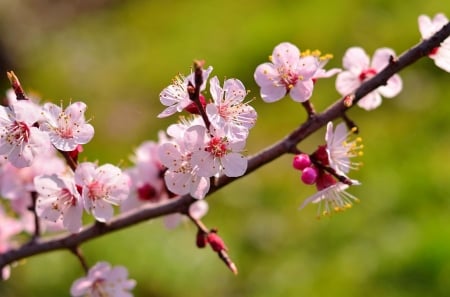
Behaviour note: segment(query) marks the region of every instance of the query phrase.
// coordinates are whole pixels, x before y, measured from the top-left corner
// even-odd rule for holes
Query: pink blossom
[[[123,174],[119,168],[110,164],[106,164],[98,167],[93,163],[88,162],[80,163],[75,171],[75,183],[82,188],[81,192],[84,207],[87,212],[92,214],[99,222],[106,222],[113,216],[114,212],[112,205],[119,205],[122,201],[126,199],[129,193],[129,180],[127,176]]]
[[[55,222],[62,220],[65,228],[73,233],[79,232],[82,226],[82,219],[83,207],[80,194],[77,190],[73,177],[65,177],[54,174],[52,175],[44,175],[35,177],[34,182],[38,197],[36,204],[36,211],[39,217],[43,219]]]
[[[191,163],[198,167],[198,175],[206,177],[214,176],[223,172],[226,175],[230,177],[235,177],[242,176],[245,172],[247,168],[247,158],[240,153],[245,148],[245,141],[241,140],[234,141],[226,137],[223,131],[212,129],[208,134],[205,127],[197,125],[190,128],[186,131],[185,137],[190,140],[190,148],[192,151]]]
[[[192,151],[186,149],[185,142],[181,140],[178,142],[174,141],[161,144],[159,148],[159,153],[160,159],[163,165],[168,168],[164,175],[165,184],[170,191],[175,194],[180,195],[190,194],[193,197],[199,199],[203,199],[209,190],[210,184],[209,178],[198,175],[199,168],[191,163]]]
[[[243,102],[247,92],[241,81],[237,79],[226,79],[222,88],[216,75],[210,81],[210,91],[213,102],[206,106],[206,112],[211,123],[215,127],[224,131],[227,138],[245,140],[248,136],[248,131],[255,125],[257,114],[253,107]]]
[[[2,166],[1,164],[0,191],[1,196],[11,201],[12,208],[17,214],[22,215],[29,213],[28,207],[31,205],[31,192],[35,191],[34,183],[33,181],[36,176],[46,174],[48,175],[61,173],[66,170],[66,166],[62,159],[57,157],[55,149],[48,143],[48,149],[36,156],[29,167],[19,168],[14,167],[10,162],[5,162]]]
[[[58,149],[64,151],[73,151],[80,144],[86,144],[91,140],[94,134],[94,130],[93,126],[87,123],[84,116],[87,107],[85,103],[81,102],[77,102],[70,104],[63,112],[62,108],[52,103],[46,103],[43,107],[43,115],[45,120],[40,125],[41,130],[47,132],[53,145]]]
[[[194,78],[194,73],[191,73],[189,76],[185,77],[183,75],[179,75],[173,80],[172,84],[165,88],[160,94],[160,100],[163,105],[168,106],[165,110],[158,115],[159,118],[167,117],[177,112],[181,112],[192,103],[192,101],[189,96],[187,89],[189,82],[195,87]],[[204,90],[206,86],[206,82],[213,68],[211,66],[204,70],[203,71],[203,83],[200,90]]]
[[[331,175],[325,173],[318,177],[317,186],[318,184],[318,192],[313,195],[305,200],[302,204],[299,209],[303,209],[307,205],[311,203],[319,204],[317,215],[318,218],[322,216],[328,216],[335,212],[341,212],[352,207],[353,202],[359,202],[359,199],[345,191],[349,188],[349,185],[345,184],[341,182],[337,182]],[[324,183],[324,181],[319,181],[319,179],[325,179],[326,179],[325,183],[327,184],[323,189],[320,185]],[[359,182],[355,180],[351,180],[353,185],[359,185]]]
[[[375,51],[372,61],[362,48],[358,47],[352,47],[347,50],[343,59],[343,65],[346,70],[338,74],[336,81],[336,90],[342,95],[347,95],[353,92],[363,83],[378,73],[387,66],[391,57],[395,57],[395,53],[392,49],[386,48],[382,48]],[[376,108],[381,104],[381,96],[391,98],[397,95],[402,90],[402,81],[399,75],[397,73],[387,80],[387,84],[385,86],[381,86],[358,101],[358,106],[364,109],[369,110]]]
[[[335,130],[333,130],[333,123],[329,122],[327,125],[327,130],[325,138],[327,143],[326,150],[328,157],[329,164],[336,172],[338,174],[345,176],[351,170],[358,169],[361,165],[361,163],[351,161],[351,158],[362,156],[363,152],[362,153],[363,146],[361,143],[362,139],[359,137],[353,139],[349,137],[356,131],[354,130],[348,131],[345,123],[341,123],[337,125]]]
[[[47,136],[36,127],[32,125],[40,119],[40,113],[36,106],[30,101],[21,100],[13,103],[10,107],[0,106],[0,154],[10,161],[14,166],[20,168],[29,166],[37,154],[45,147],[49,140]]]
[[[276,46],[270,58],[272,63],[264,63],[258,66],[255,71],[254,76],[256,82],[261,88],[260,92],[262,99],[266,102],[274,102],[279,100],[289,94],[294,101],[301,102],[308,100],[311,96],[314,88],[313,77],[316,73],[319,67],[318,62],[314,57],[310,56],[300,57],[300,51],[296,46],[290,43],[285,42]]]
[[[77,279],[71,286],[70,292],[73,297],[89,296],[94,297],[130,297],[134,296],[129,292],[137,285],[135,280],[128,279],[128,272],[126,268],[122,266],[111,267],[110,263],[104,262],[99,262],[89,270],[87,276]]]
[[[442,27],[448,23],[447,17],[442,13],[437,13],[432,20],[428,15],[420,15],[418,19],[419,28],[421,35],[423,39],[428,39],[437,32],[442,29]],[[435,64],[442,69],[450,73],[450,37],[444,40],[439,47],[435,48],[429,53],[429,57],[434,60]]]

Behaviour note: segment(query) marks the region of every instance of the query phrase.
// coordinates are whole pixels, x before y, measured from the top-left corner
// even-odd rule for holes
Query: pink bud
[[[308,155],[303,153],[301,154],[295,155],[293,160],[293,164],[292,164],[295,169],[302,170],[311,165],[311,163],[310,159]]]
[[[316,169],[312,167],[307,167],[302,170],[301,180],[306,184],[311,185],[315,183],[317,178],[317,176],[318,174]]]
[[[216,252],[220,252],[223,250],[227,251],[227,246],[226,248],[225,244],[219,235],[217,235],[217,231],[213,230],[211,232],[207,234],[206,239],[206,240],[210,245],[212,249]]]
[[[196,246],[199,248],[204,248],[206,245],[207,241],[205,233],[200,229],[198,229],[196,236]]]
[[[200,111],[198,109],[197,104],[196,106],[195,102],[192,102],[184,109],[188,112],[192,114],[200,114]],[[204,109],[206,105],[206,101],[204,96],[201,93],[199,96],[199,100]]]

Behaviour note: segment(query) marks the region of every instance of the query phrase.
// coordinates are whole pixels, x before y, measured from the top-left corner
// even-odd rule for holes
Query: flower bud
[[[301,180],[306,184],[311,185],[315,183],[317,178],[318,174],[316,169],[312,167],[307,167],[302,170]]]
[[[294,168],[298,170],[302,170],[311,165],[311,162],[309,156],[306,154],[302,153],[302,154],[295,155],[293,159],[293,163],[292,164]]]
[[[206,241],[210,244],[211,248],[216,252],[220,252],[224,250],[227,251],[227,247],[226,247],[224,242],[221,238],[221,237],[217,235],[217,232],[214,228],[206,237]]]

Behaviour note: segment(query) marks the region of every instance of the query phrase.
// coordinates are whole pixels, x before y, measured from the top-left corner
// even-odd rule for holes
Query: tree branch
[[[247,175],[266,164],[289,152],[296,150],[296,145],[329,122],[341,116],[350,108],[368,93],[385,84],[390,77],[429,53],[450,35],[450,22],[430,38],[423,41],[404,53],[396,60],[392,59],[384,69],[372,78],[364,83],[352,94],[342,97],[324,111],[308,118],[306,122],[281,140],[250,157],[248,161],[248,168],[244,176],[233,178],[221,176],[210,190],[209,195],[230,183]],[[43,253],[63,249],[73,250],[83,243],[106,234],[134,225],[138,223],[173,213],[186,213],[190,205],[196,200],[188,195],[157,205],[149,205],[137,210],[118,215],[109,222],[104,224],[94,224],[85,228],[77,234],[61,235],[43,240],[37,240],[31,244],[25,245],[0,255],[0,269],[7,265],[24,258]],[[352,98],[352,104],[348,103],[348,98]]]

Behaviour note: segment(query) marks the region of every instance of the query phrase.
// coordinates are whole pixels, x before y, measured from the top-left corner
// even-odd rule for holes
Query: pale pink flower
[[[73,177],[58,176],[54,174],[52,175],[44,175],[35,177],[34,182],[38,197],[36,204],[36,211],[38,216],[43,219],[55,222],[62,220],[64,227],[72,233],[76,233],[80,231],[82,224],[83,205]]]
[[[318,218],[322,216],[328,216],[335,212],[339,212],[343,211],[352,207],[353,202],[359,202],[358,198],[346,192],[349,187],[349,185],[339,182],[334,181],[332,184],[327,187],[320,190],[309,198],[308,197],[298,209],[303,209],[307,205],[311,203],[319,204],[317,215]],[[353,185],[359,185],[359,182],[352,180]]]
[[[192,152],[191,161],[193,165],[198,167],[198,175],[206,177],[211,177],[223,172],[226,175],[230,177],[236,177],[241,176],[246,172],[248,162],[246,157],[241,154],[241,152],[245,146],[245,140],[233,140],[226,137],[223,131],[214,129],[211,129],[209,134],[204,126],[193,126],[186,131],[185,136],[190,142],[189,147]]]
[[[158,119],[159,118],[167,117],[177,112],[183,111],[186,107],[192,103],[192,101],[189,96],[187,89],[189,82],[195,87],[194,77],[194,73],[192,73],[186,77],[180,74],[173,80],[172,84],[165,88],[160,94],[160,100],[163,105],[168,106],[165,110],[158,115]],[[204,69],[202,74],[203,78],[203,83],[200,90],[204,90],[206,86],[206,82],[213,68],[210,65],[205,71]]]
[[[419,29],[423,40],[424,39],[428,39],[437,32],[442,29],[442,27],[448,23],[447,17],[442,13],[437,13],[432,20],[428,15],[420,15],[418,19]],[[429,57],[434,60],[435,64],[442,69],[450,73],[450,37],[444,40],[440,45],[440,46],[435,48],[429,53]]]
[[[213,102],[206,106],[206,112],[211,123],[215,127],[224,131],[227,138],[245,140],[248,136],[249,130],[256,124],[257,114],[253,107],[243,102],[247,92],[241,81],[237,79],[228,79],[224,81],[223,89],[220,85],[219,79],[215,76],[210,81],[210,92]]]
[[[260,91],[261,97],[265,102],[274,102],[279,100],[288,94],[294,101],[301,102],[308,100],[311,96],[314,88],[313,77],[317,72],[319,65],[317,60],[311,56],[300,57],[300,51],[296,46],[290,43],[285,42],[276,46],[270,58],[272,63],[263,63],[256,68],[254,75],[254,79],[261,89]]]
[[[353,92],[364,82],[368,80],[378,73],[388,65],[391,57],[395,58],[395,53],[392,49],[386,48],[381,48],[375,51],[372,61],[362,48],[358,47],[352,47],[347,50],[343,59],[343,64],[345,71],[338,74],[336,81],[336,88],[339,93],[344,96]],[[395,74],[388,79],[386,85],[377,88],[358,101],[358,106],[364,109],[369,110],[376,108],[381,104],[382,100],[381,96],[391,98],[397,95],[402,89],[402,80],[398,74]]]
[[[119,168],[110,164],[106,164],[98,167],[93,163],[87,162],[80,163],[75,171],[75,179],[76,185],[82,187],[82,198],[84,207],[87,212],[92,214],[99,222],[107,222],[114,214],[113,205],[119,205],[122,201],[126,199],[129,193],[129,179]]]
[[[29,166],[35,157],[46,145],[49,141],[47,136],[36,127],[32,126],[40,119],[40,113],[36,106],[30,101],[21,100],[13,103],[10,107],[0,106],[0,154],[10,161],[14,166],[20,168]]]
[[[169,191],[175,194],[180,195],[190,194],[193,197],[199,199],[203,199],[209,190],[210,184],[209,178],[198,175],[199,168],[191,163],[192,151],[187,149],[183,140],[181,138],[178,142],[174,141],[161,144],[159,148],[159,154],[161,162],[167,169],[164,175],[165,183]]]
[[[108,262],[98,262],[96,265],[89,269],[88,276],[77,279],[72,285],[70,291],[71,295],[74,297],[88,296],[93,297],[133,297],[132,293],[130,291],[136,286],[136,281],[128,278],[128,270],[123,266],[118,266],[112,267]]]
[[[86,122],[84,114],[87,107],[85,103],[81,102],[76,102],[71,104],[63,111],[62,108],[52,103],[47,103],[43,105],[42,111],[44,119],[40,126],[41,130],[47,132],[52,143],[56,148],[62,151],[73,151],[80,144],[82,145],[88,143],[92,138],[94,134],[94,127]]]
[[[333,132],[333,123],[329,122],[327,125],[327,129],[325,139],[327,144],[326,149],[330,166],[335,170],[337,174],[345,176],[350,170],[354,170],[360,167],[361,164],[350,159],[358,156],[362,156],[362,150],[363,146],[361,143],[362,139],[359,137],[352,139],[349,137],[356,131],[354,130],[349,132],[345,123],[341,123],[337,125],[335,130]]]
[[[36,176],[45,174],[49,175],[54,174],[59,174],[66,170],[66,166],[64,161],[56,156],[56,150],[48,142],[48,149],[38,154],[33,160],[29,167],[18,168],[7,162],[1,165],[0,186],[0,193],[2,197],[10,200],[12,208],[17,214],[22,215],[29,212],[28,208],[31,203],[31,192],[35,191],[34,183],[33,181]]]

